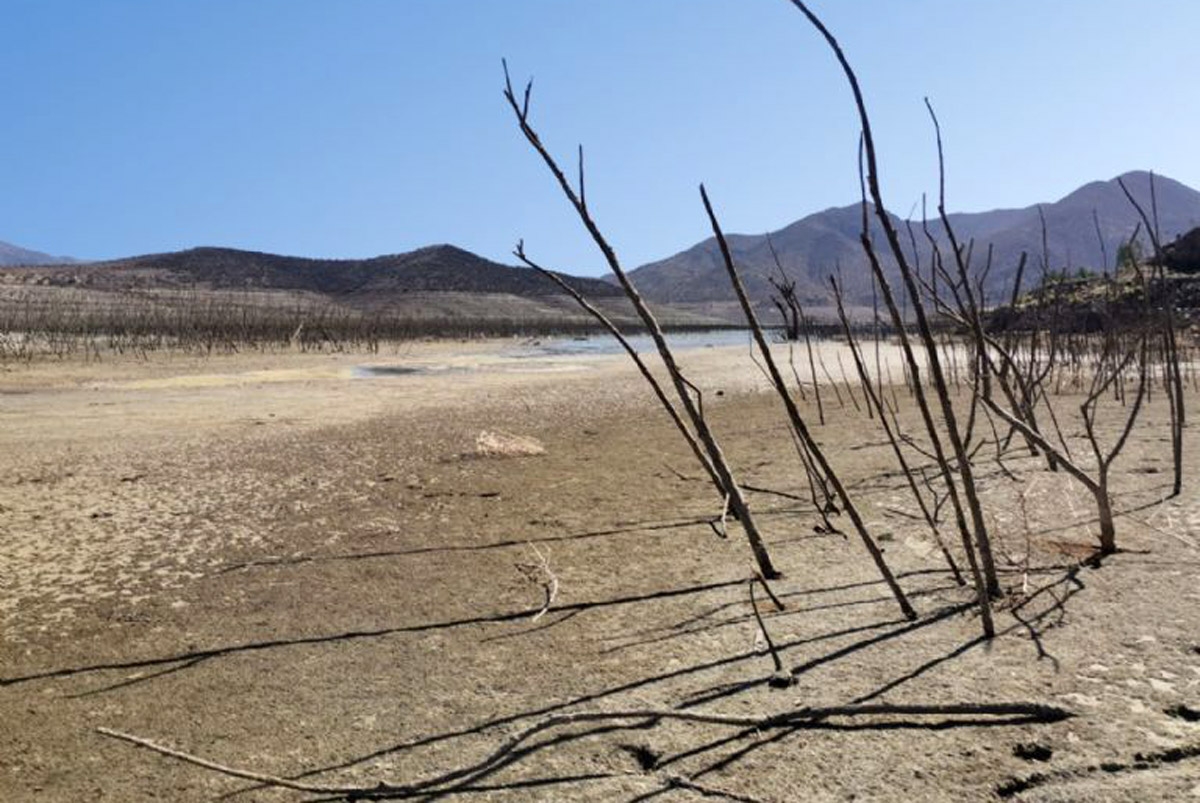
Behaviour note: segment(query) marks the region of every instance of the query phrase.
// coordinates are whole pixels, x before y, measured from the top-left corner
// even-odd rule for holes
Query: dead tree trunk
[[[740,278],[727,243],[703,185],[700,188],[701,197],[719,247],[725,267],[775,388],[783,403],[793,430],[807,446],[810,453],[836,493],[881,575],[907,618],[914,620],[917,616],[885,561],[882,554],[868,530],[851,497],[814,439],[795,404],[777,367]]]
[[[692,396],[695,387],[683,375],[666,341],[665,336],[657,320],[627,276],[611,246],[593,219],[586,203],[582,146],[579,151],[579,184],[577,192],[543,144],[529,121],[529,104],[533,82],[526,84],[523,101],[519,103],[513,90],[505,63],[505,84],[504,95],[516,118],[521,132],[552,174],[621,285],[650,334],[678,395],[680,404],[691,423],[698,439],[703,445],[725,492],[724,503],[740,521],[760,571],[765,578],[772,579],[782,576],[774,566],[742,492],[714,435]]]
[[[1164,327],[1164,359],[1166,364],[1167,384],[1171,416],[1171,434],[1174,475],[1173,479],[1172,496],[1178,496],[1182,489],[1183,451],[1183,434],[1186,420],[1184,402],[1183,385],[1174,320],[1174,298],[1168,298],[1165,304]],[[1150,219],[1121,179],[1118,183],[1124,195],[1137,212],[1150,237],[1155,261],[1159,266],[1159,280],[1165,292],[1166,286],[1165,267],[1162,260],[1163,250],[1158,233],[1154,174],[1150,172],[1150,184],[1151,202],[1155,205],[1154,220]]]
[[[856,75],[836,39],[802,0],[791,0],[823,37],[837,58],[850,86],[862,128],[862,145],[867,167],[866,178],[875,213],[883,228],[891,250],[899,266],[917,321],[919,334],[923,341],[946,429],[961,476],[964,492],[976,533],[987,532],[969,461],[960,437],[952,402],[939,361],[938,350],[926,317],[919,289],[884,204],[878,180],[877,160],[869,118]],[[861,238],[897,332],[917,390],[918,402],[950,496],[977,590],[985,636],[993,637],[994,629],[989,598],[1001,592],[990,554],[983,562],[984,572],[981,576],[975,547],[985,548],[987,541],[977,542],[967,524],[956,481],[941,443],[941,438],[921,389],[920,372],[906,335],[904,322],[864,226]]]

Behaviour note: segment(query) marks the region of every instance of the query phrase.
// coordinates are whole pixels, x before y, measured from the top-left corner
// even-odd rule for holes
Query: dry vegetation
[[[508,294],[441,292],[409,293],[382,306],[322,294],[275,290],[246,291],[151,288],[118,290],[39,285],[31,281],[31,269],[16,268],[0,275],[0,364],[24,362],[50,357],[102,360],[111,355],[145,356],[165,352],[203,355],[247,352],[313,351],[322,352],[378,352],[406,342],[432,338],[526,337],[555,334],[583,335],[600,331],[598,326],[564,297],[525,298]],[[721,323],[674,309],[667,312],[671,328],[682,331],[719,327]],[[595,302],[628,327],[632,322],[630,309],[622,300],[605,298]]]

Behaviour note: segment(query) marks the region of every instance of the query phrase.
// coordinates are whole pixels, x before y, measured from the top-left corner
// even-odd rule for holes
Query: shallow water
[[[504,356],[525,359],[549,356],[598,355],[623,353],[623,349],[616,339],[608,334],[597,334],[585,337],[561,338],[547,337],[529,341],[504,352]],[[683,349],[741,345],[750,343],[750,331],[734,329],[673,333],[667,335],[668,344],[674,349]],[[653,351],[655,347],[652,337],[646,334],[626,336],[631,346],[639,352]]]
[[[354,378],[393,378],[459,371],[494,370],[527,372],[587,370],[586,364],[565,364],[556,358],[576,356],[597,356],[623,354],[624,350],[615,338],[607,334],[597,334],[584,337],[546,337],[529,339],[495,353],[498,360],[486,360],[478,364],[456,365],[418,363],[404,364],[367,364],[356,366],[351,373]],[[750,345],[750,334],[748,330],[714,330],[668,334],[667,339],[672,349],[682,351],[690,349]],[[627,337],[631,346],[640,353],[653,353],[655,349],[653,340],[649,335],[641,334]]]

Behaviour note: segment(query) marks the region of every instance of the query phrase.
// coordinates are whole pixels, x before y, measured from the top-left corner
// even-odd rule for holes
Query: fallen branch
[[[598,721],[649,723],[667,720],[741,728],[770,729],[796,727],[837,717],[882,716],[972,716],[1021,717],[1034,722],[1056,722],[1073,716],[1070,712],[1054,706],[1018,702],[942,705],[866,704],[797,709],[767,716],[741,716],[668,709],[643,709],[608,711],[585,711],[554,716],[530,726],[507,739],[488,756],[477,762],[424,780],[406,784],[379,783],[374,786],[344,786],[309,783],[246,769],[229,766],[165,746],[145,738],[104,727],[95,729],[102,735],[133,744],[159,754],[228,776],[307,793],[345,796],[352,799],[376,799],[424,795],[437,788],[468,779],[493,769],[535,735],[562,726]]]

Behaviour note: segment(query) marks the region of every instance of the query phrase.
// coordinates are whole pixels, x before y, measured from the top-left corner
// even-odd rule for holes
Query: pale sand
[[[147,577],[166,587],[189,580],[208,555],[229,546],[260,546],[264,531],[232,502],[256,494],[268,509],[287,478],[271,481],[226,470],[225,454],[303,441],[307,432],[397,416],[415,425],[397,433],[398,448],[410,448],[411,433],[435,423],[452,429],[459,416],[474,408],[493,407],[546,416],[581,405],[654,404],[652,396],[625,353],[521,357],[532,345],[524,340],[413,343],[371,354],[255,353],[202,357],[156,354],[146,359],[116,356],[98,362],[54,361],[9,366],[0,379],[0,577],[5,578],[0,607],[10,639],[29,628],[42,631],[71,616],[75,606],[97,598],[139,595]],[[689,378],[710,394],[768,390],[766,375],[748,356],[748,345],[683,349],[677,355]],[[840,381],[839,352],[848,373],[854,369],[846,346],[827,342],[822,347],[828,369]],[[419,368],[420,373],[363,377],[363,367]],[[797,374],[809,382],[803,349],[796,349]],[[152,489],[160,472],[178,487]],[[479,432],[464,432],[450,435],[470,442]],[[892,351],[893,370],[900,376],[898,356]],[[780,346],[776,358],[786,360],[787,346]],[[646,355],[647,363],[657,367],[657,355]],[[780,366],[794,382],[792,367]]]

